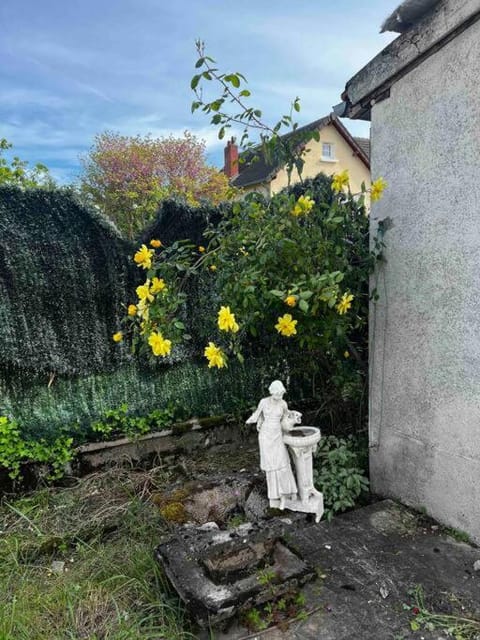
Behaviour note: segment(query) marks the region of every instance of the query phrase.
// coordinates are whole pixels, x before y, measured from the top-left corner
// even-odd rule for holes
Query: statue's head
[[[278,380],[274,380],[269,387],[269,392],[272,397],[277,400],[282,399],[283,395],[287,392],[282,382]]]

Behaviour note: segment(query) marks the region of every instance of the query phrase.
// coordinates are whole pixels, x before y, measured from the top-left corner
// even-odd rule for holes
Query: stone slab
[[[437,611],[446,611],[452,605],[449,599],[453,596],[459,599],[465,608],[463,613],[480,617],[480,573],[474,570],[474,563],[480,559],[480,548],[457,542],[432,521],[391,501],[383,501],[336,518],[330,523],[323,522],[296,530],[291,542],[317,571],[319,578],[303,588],[307,603],[307,610],[314,611],[306,620],[291,624],[286,632],[274,629],[258,634],[248,633],[244,627],[233,626],[224,632],[215,634],[215,640],[239,640],[245,638],[264,640],[399,640],[435,640],[446,637],[442,631],[411,631],[409,624],[413,614],[403,610],[403,604],[411,602],[408,591],[420,584],[424,589],[427,605]]]
[[[169,539],[156,548],[156,557],[188,610],[201,627],[217,626],[243,609],[252,607],[272,599],[272,584],[262,582],[259,578],[264,570],[268,570],[274,579],[275,595],[280,596],[291,588],[297,588],[315,576],[314,571],[284,540],[296,529],[289,518],[276,518],[266,523],[246,523],[229,530],[202,530],[197,527],[182,527]]]

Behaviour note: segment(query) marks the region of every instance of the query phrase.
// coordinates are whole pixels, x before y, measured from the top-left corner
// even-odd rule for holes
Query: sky
[[[91,148],[95,134],[108,130],[126,135],[179,136],[187,129],[206,141],[208,162],[222,167],[224,142],[217,139],[217,131],[204,113],[191,113],[192,93],[190,83],[196,59],[195,39],[205,41],[207,54],[215,58],[222,72],[242,72],[247,77],[251,106],[262,109],[264,122],[274,124],[298,95],[301,100],[301,110],[295,119],[303,125],[325,115],[338,103],[346,82],[397,35],[379,33],[380,24],[400,3],[395,0],[240,0],[82,0],[0,0],[0,135],[14,145],[14,153],[33,164],[39,162],[46,164],[59,182],[68,183],[77,179],[81,170],[80,157]],[[369,136],[368,122],[343,121],[354,135]]]

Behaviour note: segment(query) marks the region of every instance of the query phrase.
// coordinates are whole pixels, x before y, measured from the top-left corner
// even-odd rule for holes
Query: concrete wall
[[[383,199],[371,207],[372,232],[378,219],[390,218],[392,225],[386,235],[386,262],[376,277],[380,298],[371,311],[371,396],[370,421],[372,490],[417,507],[425,507],[429,514],[446,524],[469,533],[476,542],[480,542],[480,88],[480,23],[476,23],[393,85],[390,98],[375,105],[372,111],[372,175],[383,175],[389,184]]]
[[[305,163],[302,174],[303,179],[316,176],[320,172],[330,175],[348,169],[350,177],[350,186],[353,194],[361,191],[361,183],[364,181],[368,189],[370,185],[370,172],[363,162],[354,153],[351,147],[340,134],[334,126],[330,124],[320,130],[320,142],[312,140],[307,145],[308,152],[304,155]],[[271,183],[271,193],[275,194],[283,188],[288,185],[288,176],[286,170],[281,169]],[[321,156],[322,143],[334,143],[335,157],[335,162],[322,161]],[[292,174],[291,184],[295,184],[298,180],[298,175],[295,170]]]

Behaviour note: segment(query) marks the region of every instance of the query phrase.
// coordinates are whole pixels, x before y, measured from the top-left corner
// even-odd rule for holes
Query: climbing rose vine
[[[364,204],[367,189],[358,194],[350,194],[347,171],[331,179],[330,195],[323,201],[314,198],[313,192],[299,195],[280,193],[268,201],[255,194],[233,204],[219,225],[205,231],[205,245],[196,246],[188,241],[178,241],[167,247],[157,237],[140,246],[132,258],[146,280],[136,288],[137,300],[127,301],[123,329],[112,337],[120,343],[127,335],[135,348],[155,359],[168,357],[177,346],[190,340],[190,329],[195,322],[212,329],[201,351],[210,368],[224,368],[232,355],[242,360],[245,349],[255,338],[273,350],[282,350],[284,344],[293,342],[313,353],[321,352],[344,358],[355,352],[354,335],[365,320],[369,292],[353,290],[359,280],[352,270],[363,271],[365,283],[376,256],[354,243],[365,243],[367,227]],[[207,279],[212,303],[207,317],[189,317],[186,294],[192,282]],[[372,188],[378,195],[385,186],[384,181],[375,181]]]

